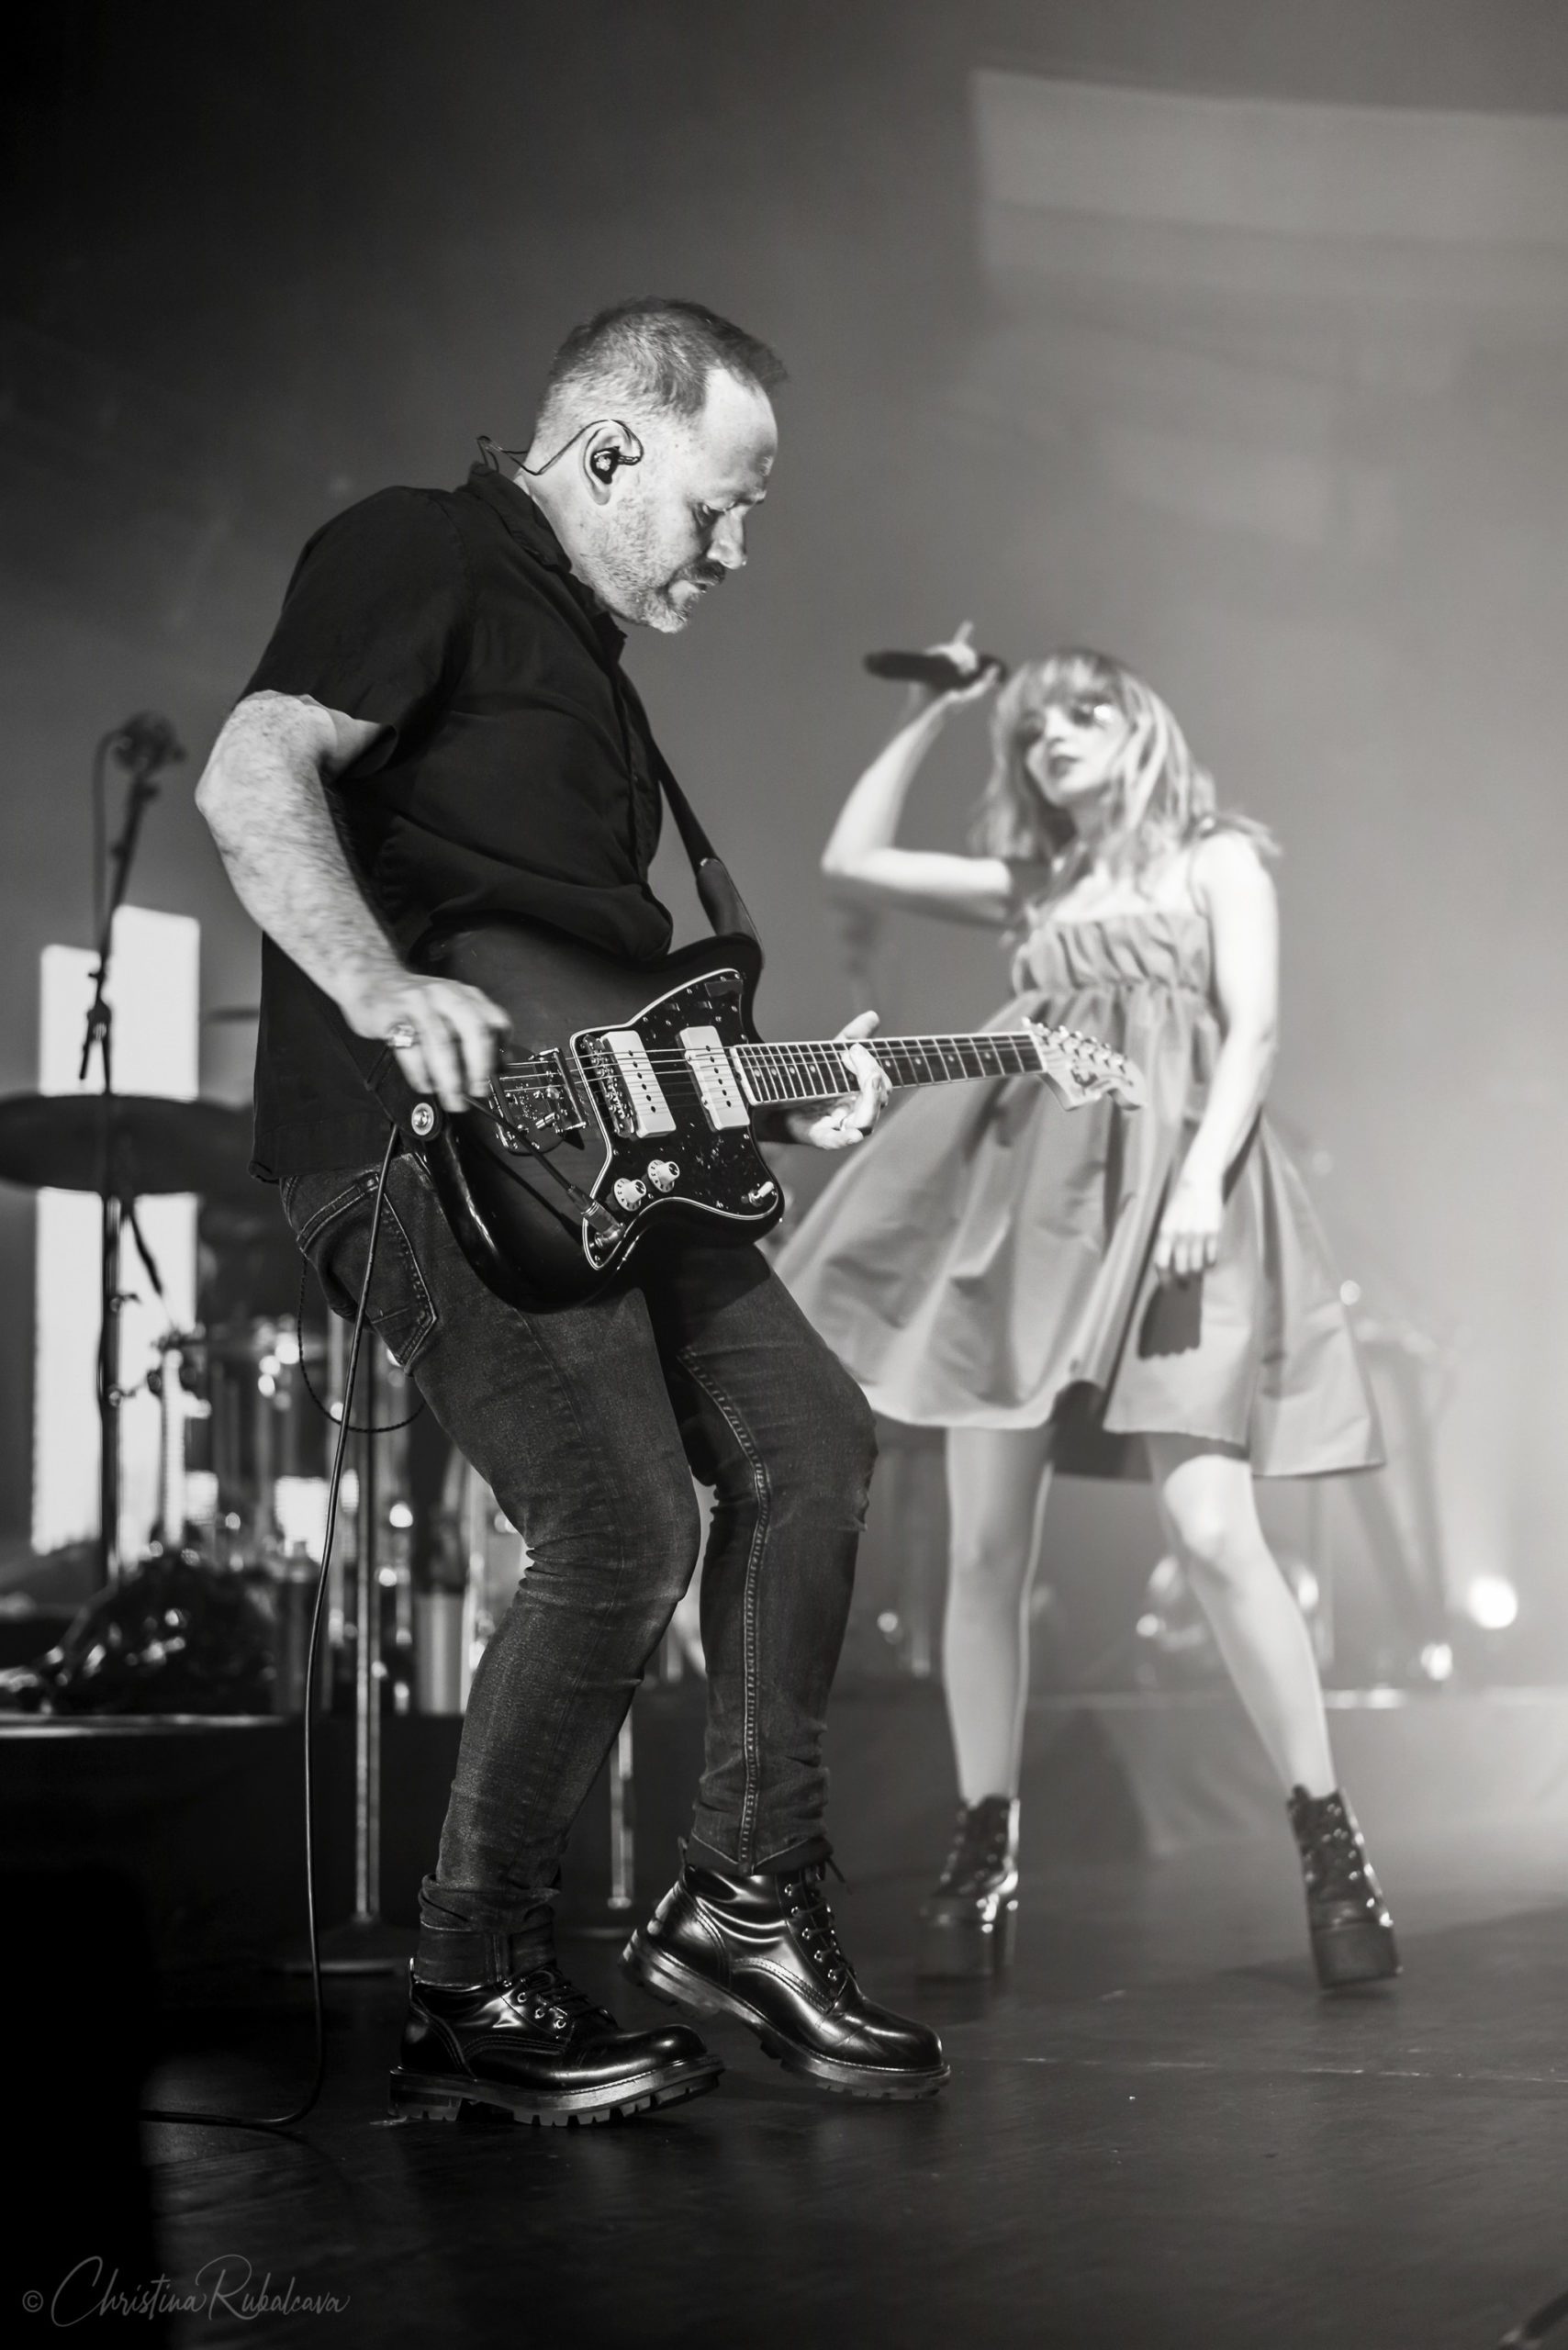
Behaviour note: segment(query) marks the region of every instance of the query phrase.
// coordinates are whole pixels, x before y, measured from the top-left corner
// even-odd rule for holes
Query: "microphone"
[[[925,651],[885,650],[865,655],[862,665],[868,673],[880,678],[921,684],[938,693],[958,690],[978,681],[980,677],[991,673],[1000,681],[1008,675],[1006,665],[993,654],[977,653],[978,668],[968,672],[947,655]]]
[[[183,761],[186,755],[169,720],[155,712],[142,711],[131,716],[111,739],[113,755],[121,767],[149,773],[162,766]]]

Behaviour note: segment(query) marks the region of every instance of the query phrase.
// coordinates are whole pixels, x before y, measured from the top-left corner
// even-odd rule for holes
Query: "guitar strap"
[[[655,750],[657,779],[675,821],[693,872],[700,901],[714,932],[720,935],[738,933],[760,946],[756,927],[726,866],[718,855],[663,755]]]

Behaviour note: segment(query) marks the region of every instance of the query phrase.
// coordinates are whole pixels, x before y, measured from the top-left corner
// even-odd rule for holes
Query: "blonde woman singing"
[[[1224,812],[1164,701],[1115,659],[1076,649],[1024,666],[1002,688],[992,717],[992,768],[969,856],[911,851],[896,840],[908,787],[951,716],[989,689],[965,631],[945,647],[969,682],[944,695],[914,693],[907,718],[854,788],[827,844],[823,868],[839,893],[994,926],[1012,941],[1014,996],[997,1023],[1025,1015],[1086,1031],[1126,1053],[1145,1072],[1148,1103],[1135,1115],[1105,1103],[1063,1117],[1039,1085],[1020,1078],[913,1096],[837,1175],[790,1242],[778,1270],[882,1414],[946,1430],[952,1533],[943,1661],[961,1803],[955,1847],[924,1910],[923,1972],[980,1975],[1005,1962],[1016,1908],[1018,1788],[1028,1670],[1028,1593],[1040,1505],[1053,1472],[1150,1478],[1166,1534],[1206,1613],[1220,1654],[1276,1770],[1303,1861],[1313,1960],[1325,1988],[1396,1974],[1392,1921],[1335,1771],[1310,1636],[1259,1524],[1253,1479],[1367,1469],[1380,1459],[1377,1421],[1318,1228],[1298,1178],[1262,1113],[1276,1049],[1278,931],[1267,834]]]

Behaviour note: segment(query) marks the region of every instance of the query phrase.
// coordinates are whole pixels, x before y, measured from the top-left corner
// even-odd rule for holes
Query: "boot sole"
[[[821,2055],[791,2044],[766,2017],[738,1995],[710,1983],[678,1960],[649,1946],[634,1934],[622,1953],[622,1968],[631,1980],[656,1999],[694,2016],[728,2016],[755,2034],[763,2051],[786,2069],[837,2094],[868,2101],[913,2101],[935,2096],[950,2077],[950,2066],[896,2075]]]
[[[917,1978],[927,1981],[989,1980],[1004,1973],[1012,1964],[1015,1943],[1017,1907],[1015,1900],[1005,1905],[993,1926],[985,1927],[972,1919],[923,1920],[923,1938],[916,1964]]]
[[[1370,1925],[1353,1925],[1312,1934],[1312,1954],[1320,1988],[1333,1991],[1366,1983],[1394,1979],[1403,1971],[1393,1934],[1386,1929]]]
[[[389,2075],[389,2112],[392,2119],[455,2123],[466,2118],[506,2119],[534,2127],[588,2126],[624,2119],[697,2098],[716,2087],[723,2068],[721,2059],[710,2057],[663,2072],[644,2075],[628,2083],[577,2091],[549,2092],[513,2090],[499,2083],[480,2083],[468,2076],[415,2074],[395,2067]]]

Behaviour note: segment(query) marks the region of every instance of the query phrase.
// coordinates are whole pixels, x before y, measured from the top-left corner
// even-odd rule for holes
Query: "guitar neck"
[[[868,1038],[863,1042],[895,1088],[1042,1072],[1040,1047],[1032,1031],[1018,1031]],[[741,1045],[733,1048],[733,1057],[756,1100],[771,1103],[801,1103],[834,1099],[846,1091],[843,1045],[827,1039],[803,1043]]]

